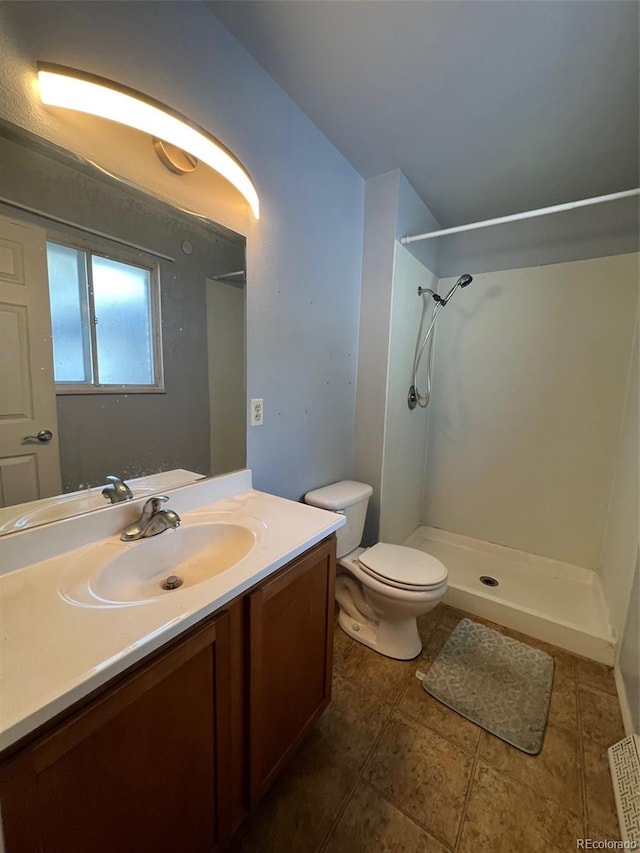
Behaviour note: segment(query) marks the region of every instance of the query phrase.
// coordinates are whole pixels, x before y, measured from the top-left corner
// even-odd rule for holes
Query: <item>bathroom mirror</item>
[[[108,474],[144,482],[139,494],[244,467],[246,448],[245,340],[245,237],[180,209],[129,186],[54,145],[6,122],[0,122],[0,216],[7,230],[0,232],[0,309],[0,362],[0,535],[16,529],[9,519],[21,516],[19,528],[52,520],[50,513],[30,512],[24,502],[95,487],[96,500],[59,500],[55,518],[109,505],[100,493]],[[23,271],[48,318],[32,323],[26,303],[7,306],[26,289],[18,279]],[[59,479],[49,473],[43,485],[37,481],[44,470],[55,469],[59,459]],[[39,409],[36,399],[43,395],[52,401],[49,409]],[[177,471],[167,482],[156,477],[160,472]],[[106,269],[116,276],[99,283]],[[46,330],[53,319],[53,343]],[[28,361],[34,377],[25,380]],[[33,274],[38,264],[45,277]],[[51,412],[39,419],[35,411]]]

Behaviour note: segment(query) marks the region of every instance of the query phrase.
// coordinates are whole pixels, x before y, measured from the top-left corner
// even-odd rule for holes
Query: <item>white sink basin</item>
[[[69,495],[62,495],[34,502],[37,506],[21,505],[25,510],[14,515],[4,511],[2,521],[0,521],[0,533],[8,532],[63,519],[72,516],[111,506],[110,502],[101,494],[102,487],[88,491],[80,492]],[[132,491],[134,499],[155,493],[153,488],[133,488]],[[10,516],[5,522],[4,518],[6,514]]]
[[[139,540],[132,544],[122,544],[123,551],[102,564],[89,578],[89,593],[102,602],[134,603],[148,601],[162,596],[173,595],[222,573],[243,559],[254,547],[257,540],[256,533],[249,527],[242,524],[227,522],[202,522],[169,530],[150,538]],[[169,576],[177,576],[182,583],[175,589],[163,589],[163,584]]]

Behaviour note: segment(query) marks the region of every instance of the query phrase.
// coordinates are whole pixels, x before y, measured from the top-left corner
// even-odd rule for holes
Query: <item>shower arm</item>
[[[448,302],[458,287],[464,287],[470,282],[463,282],[466,277],[462,275],[449,291],[445,297],[441,296],[433,290],[429,288],[418,287],[418,295],[421,296],[424,294],[430,294],[435,302],[441,304],[443,308]]]
[[[429,288],[418,287],[418,295],[421,296],[424,294],[430,294],[435,302],[440,304],[444,307],[446,304],[453,291],[450,292],[446,298],[441,297],[438,293]]]

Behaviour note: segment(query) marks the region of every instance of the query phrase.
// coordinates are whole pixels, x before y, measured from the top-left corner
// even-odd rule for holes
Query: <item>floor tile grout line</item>
[[[566,806],[566,804],[557,800],[545,793],[534,787],[522,779],[497,766],[486,755],[479,755],[478,759],[484,763],[492,770],[497,773],[506,777],[510,780],[525,788],[547,802],[562,809],[563,811],[576,817],[585,817],[582,809],[578,812]]]
[[[580,697],[580,683],[578,677],[577,665],[574,662],[574,668],[576,675],[576,698],[577,726],[579,741],[580,771],[580,776],[582,791],[583,815],[583,829],[586,838],[588,832],[589,820],[589,809],[587,793],[585,757],[584,752],[584,738]]]
[[[384,792],[370,780],[364,779],[365,783],[375,790],[379,796],[398,811],[405,817],[429,836],[437,841],[449,851],[453,852],[454,848],[450,843],[445,840],[431,828],[422,823],[406,811],[403,806],[389,797],[388,793]]]
[[[362,764],[352,787],[342,806],[338,811],[337,815],[326,835],[321,845],[318,849],[318,853],[322,853],[326,849],[356,790],[361,783],[370,784],[363,775],[371,757],[384,733],[388,727],[395,708],[401,697],[404,691],[404,684],[399,690],[398,695],[394,703],[385,702],[388,707],[388,713]]]
[[[458,851],[462,840],[463,832],[468,810],[468,806],[470,801],[475,780],[477,766],[479,761],[481,744],[485,736],[484,730],[481,730],[476,747],[470,773],[469,783],[465,798],[461,812],[459,824],[455,842],[453,846],[454,851]]]
[[[619,705],[620,701],[618,695],[612,693],[606,689],[590,683],[581,682],[577,677],[576,682],[578,689],[582,689],[588,692],[593,692],[597,694],[606,696],[617,701]]]
[[[390,713],[362,768],[362,780],[376,791],[385,801],[389,803],[423,831],[443,845],[448,851],[452,851],[456,848],[448,843],[431,829],[406,812],[402,806],[391,799],[383,792],[369,779],[364,776],[365,771],[380,741],[391,724],[391,719],[394,713],[414,724],[426,729],[469,754],[472,752],[451,739],[413,719],[410,715],[404,713],[399,706],[405,693],[411,683],[411,679],[415,677],[415,673],[410,673],[407,677],[399,692],[397,697],[391,708]],[[432,625],[427,638],[431,636],[436,627],[442,627],[439,621]],[[414,662],[418,665],[418,657]],[[476,749],[478,749],[480,737]]]
[[[380,730],[367,754],[361,768],[360,774],[363,778],[366,770],[377,747],[390,725],[392,717],[404,690],[404,684],[399,692],[399,695],[393,703],[388,703],[389,707],[389,711],[385,720]]]
[[[363,779],[363,772],[370,755],[381,734],[378,733],[357,774],[352,785],[318,848],[316,853],[323,853],[326,849],[356,790]],[[333,668],[333,675],[337,674],[341,677],[347,679],[336,668],[336,662],[346,655],[349,646],[343,647],[339,656],[334,655]],[[392,712],[392,707],[386,700],[384,704],[389,705],[389,710],[385,719],[381,727],[381,732],[384,730]],[[342,630],[336,621],[334,625],[334,630]],[[376,698],[380,698],[378,694],[374,694]],[[354,643],[358,642],[349,638]]]
[[[408,671],[406,678],[399,689],[395,699],[392,703],[383,700],[389,707],[388,713],[378,734],[374,740],[363,762],[357,777],[350,791],[321,844],[318,849],[318,853],[325,851],[358,786],[363,783],[374,789],[383,799],[399,811],[409,820],[429,835],[442,843],[442,841],[429,830],[411,817],[395,804],[388,799],[370,780],[365,777],[366,770],[377,747],[390,725],[392,716],[397,709],[407,688],[415,674]],[[435,622],[426,636],[428,640],[433,630],[440,622]],[[452,850],[451,845],[445,844],[446,850]]]
[[[393,715],[396,711],[403,717],[416,724],[433,732],[434,730],[424,726],[403,713],[399,708],[400,703],[413,678],[415,678],[415,672],[408,672],[393,702],[389,704],[389,712],[361,767],[358,777],[350,793],[318,851],[318,853],[323,853],[343,816],[356,789],[362,783],[369,785],[386,802],[395,808],[416,826],[443,845],[449,851],[453,851],[454,848],[413,817],[406,813],[400,805],[392,801],[365,776],[366,771],[379,744],[390,726]],[[429,630],[424,638],[421,636],[423,650],[434,631],[441,627],[447,629],[440,622],[447,611],[443,611],[439,619],[432,623]],[[419,665],[420,655],[411,661],[417,666]],[[460,746],[449,738],[444,738],[455,746]],[[436,735],[443,737],[439,732],[435,732]],[[453,630],[454,625],[448,630]]]
[[[440,731],[418,720],[399,706],[396,710],[403,718],[413,724],[415,724],[445,740],[454,746],[462,750],[469,755],[475,756],[477,749],[477,744],[472,748],[462,745],[459,741],[455,740],[452,736],[444,734]],[[451,713],[458,713],[450,709],[446,709]],[[482,730],[479,726],[481,733],[482,735]],[[478,742],[481,740],[479,736]],[[442,706],[446,708],[448,706]],[[463,717],[461,719],[467,719]]]
[[[359,773],[356,777],[342,804],[338,810],[335,818],[317,849],[317,853],[323,853],[326,849],[339,823],[361,782],[361,776]]]

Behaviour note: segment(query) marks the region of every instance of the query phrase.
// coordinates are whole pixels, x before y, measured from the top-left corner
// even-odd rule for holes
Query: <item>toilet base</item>
[[[409,660],[417,657],[422,652],[422,645],[419,635],[415,618],[390,621],[381,621],[375,624],[360,621],[347,613],[340,607],[338,619],[340,626],[347,634],[360,643],[389,658],[400,660]]]

